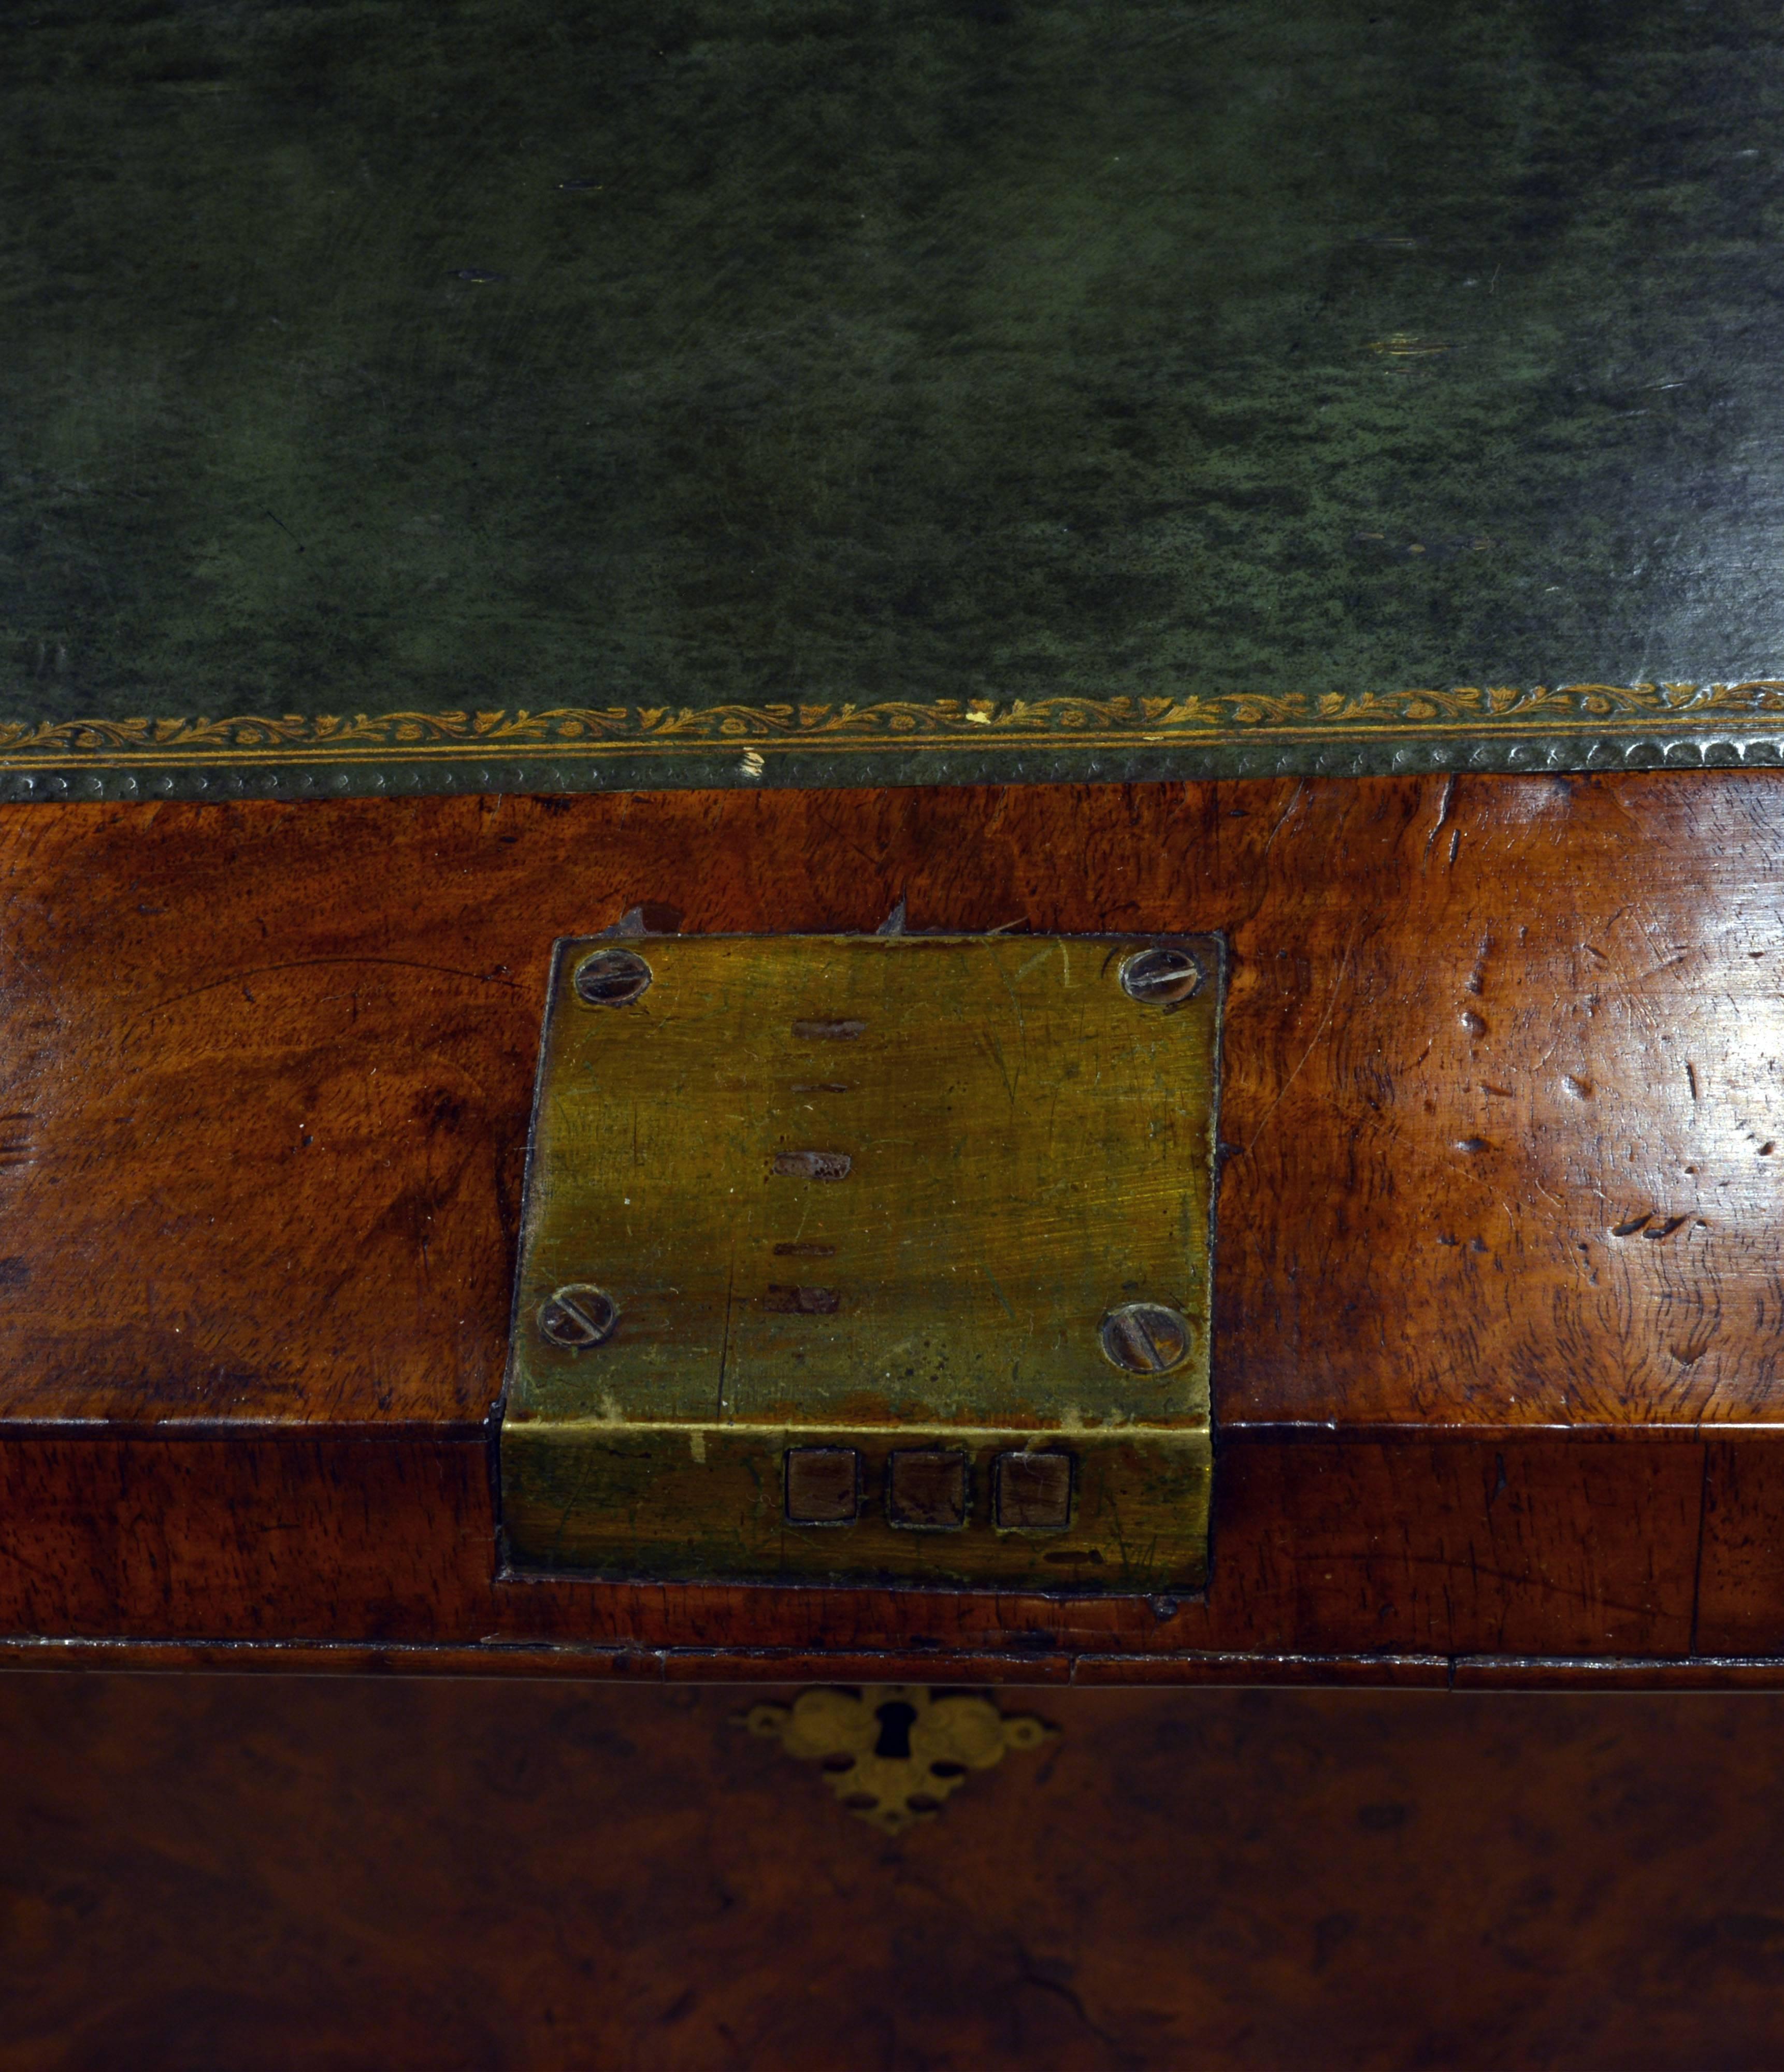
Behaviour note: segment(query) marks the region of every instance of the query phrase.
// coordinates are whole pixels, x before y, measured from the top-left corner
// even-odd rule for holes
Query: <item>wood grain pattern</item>
[[[1064,1651],[1684,1656],[1692,1651],[1692,1583],[1703,1449],[1685,1443],[1613,1445],[1513,1439],[1488,1453],[1465,1445],[1232,1447],[1217,1473],[1214,1568],[1206,1595],[1174,1599],[1060,1597],[1030,1591],[637,1584],[495,1573],[496,1519],[485,1443],[208,1437],[195,1441],[43,1439],[0,1447],[0,1632],[155,1638],[524,1643],[792,1650],[797,1656],[921,1650]]]
[[[18,1634],[708,1648],[1058,1650],[1071,1657],[1292,1654],[1581,1658],[1784,1655],[1777,1379],[1784,1342],[1774,1198],[1784,1159],[1784,788],[1760,775],[1019,789],[13,810],[0,816],[0,1626]],[[647,902],[689,930],[869,930],[902,895],[913,927],[1224,932],[1230,945],[1213,1381],[1219,1445],[1210,1591],[1168,1607],[991,1593],[617,1589],[500,1574],[488,1436],[504,1357],[524,1129],[551,943]]]
[[[740,1699],[720,1691],[66,1676],[1,1680],[3,2072],[177,2072],[253,2066],[257,2072],[578,2072],[592,2065],[655,2072],[828,2072],[853,2065],[910,2072],[1172,2072],[1172,2068],[1556,2066],[1615,2071],[1774,2065],[1784,2059],[1784,1807],[1775,1786],[1784,1700],[1362,1692],[1046,1692],[1005,1697],[1063,1730],[1044,1751],[968,1779],[937,1821],[889,1843],[841,1811],[813,1770],[727,1723]]]

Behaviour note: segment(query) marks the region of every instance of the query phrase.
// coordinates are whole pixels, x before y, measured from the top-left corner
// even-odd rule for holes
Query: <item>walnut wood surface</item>
[[[890,1842],[841,1810],[815,1770],[730,1725],[737,1692],[47,1675],[1,1679],[3,2072],[1226,2072],[1226,2068],[1545,2067],[1638,2072],[1784,2063],[1784,1801],[1776,1786],[1782,1702],[1749,1698],[1441,1696],[1416,1692],[1058,1692],[1005,1696],[1063,1730],[1043,1750],[970,1778],[935,1822]]]
[[[1774,1420],[1784,1322],[1774,1207],[1784,1157],[1784,785],[1759,774],[1414,779],[1220,785],[10,809],[0,815],[0,965],[8,1022],[0,1067],[0,1628],[18,1634],[703,1649],[1058,1651],[1067,1658],[1186,1654],[1633,1658],[1784,1655],[1784,1434]],[[1230,945],[1216,1272],[1215,1572],[1206,1598],[1167,1605],[927,1592],[623,1588],[500,1575],[488,1426],[502,1367],[528,1107],[552,939],[600,929],[635,904],[687,931],[872,929],[902,895],[913,927],[1224,932]]]

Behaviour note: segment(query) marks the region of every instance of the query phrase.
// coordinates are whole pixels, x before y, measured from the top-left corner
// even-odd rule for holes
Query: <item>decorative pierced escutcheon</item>
[[[804,1692],[791,1704],[763,1703],[752,1707],[735,1722],[763,1738],[777,1740],[786,1754],[817,1764],[841,1805],[886,1833],[896,1834],[935,1814],[972,1771],[995,1767],[1008,1750],[1032,1751],[1058,1732],[1032,1714],[1005,1716],[986,1697],[962,1694],[935,1697],[927,1687],[891,1684],[851,1690],[819,1688]]]

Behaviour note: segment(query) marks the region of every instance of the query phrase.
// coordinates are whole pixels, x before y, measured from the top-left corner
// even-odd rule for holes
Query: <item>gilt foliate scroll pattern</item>
[[[885,1833],[894,1836],[935,1815],[972,1771],[993,1768],[1009,1750],[1032,1751],[1058,1732],[1033,1715],[1004,1716],[988,1698],[959,1693],[935,1698],[925,1686],[866,1686],[857,1691],[820,1688],[803,1692],[790,1705],[768,1702],[753,1706],[735,1722],[762,1738],[778,1741],[786,1754],[819,1765],[826,1782],[844,1807]]]
[[[78,761],[155,765],[473,758],[505,752],[593,751],[633,759],[738,746],[778,753],[1041,746],[1050,742],[1083,748],[1224,747],[1256,739],[1317,746],[1376,739],[1558,740],[1610,730],[1626,736],[1753,726],[1784,734],[1784,679],[1733,683],[1580,684],[1330,693],[1223,691],[1177,696],[764,702],[761,705],[564,706],[528,709],[0,722],[0,769]]]

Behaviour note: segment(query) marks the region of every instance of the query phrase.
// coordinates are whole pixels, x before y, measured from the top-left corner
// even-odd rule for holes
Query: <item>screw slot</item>
[[[1206,974],[1199,961],[1184,949],[1155,945],[1125,957],[1120,968],[1120,983],[1129,997],[1143,1005],[1172,1007],[1195,996],[1204,983]]]
[[[615,948],[598,951],[583,961],[574,974],[573,986],[577,997],[588,1005],[623,1006],[635,1002],[649,987],[654,976],[648,962],[635,951]]]
[[[598,1346],[611,1335],[617,1324],[619,1312],[612,1300],[600,1289],[585,1284],[573,1284],[558,1289],[540,1308],[537,1323],[543,1335],[555,1344],[573,1350]]]
[[[1186,1318],[1179,1311],[1162,1305],[1136,1302],[1117,1308],[1105,1318],[1099,1332],[1103,1350],[1113,1364],[1128,1372],[1140,1374],[1164,1373],[1181,1364],[1190,1351],[1192,1334]]]

